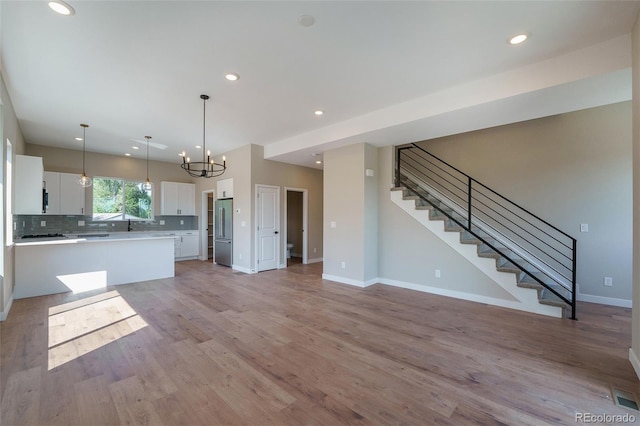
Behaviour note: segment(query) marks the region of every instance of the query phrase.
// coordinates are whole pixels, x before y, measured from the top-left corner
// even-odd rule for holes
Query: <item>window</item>
[[[144,190],[143,187],[144,182],[132,181],[117,178],[95,177],[93,181],[93,220],[99,221],[118,220],[146,220],[152,218],[152,190]]]

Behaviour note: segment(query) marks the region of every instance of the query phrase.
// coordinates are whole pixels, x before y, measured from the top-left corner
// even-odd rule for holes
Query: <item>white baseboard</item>
[[[640,361],[636,355],[633,350],[633,348],[629,348],[629,360],[633,367],[638,378],[640,378]]]
[[[364,288],[379,282],[377,278],[365,281],[361,281],[352,279],[323,273],[321,278],[328,280],[359,287]]]
[[[7,317],[13,302],[13,294],[12,294],[9,299],[6,306],[5,306],[4,310],[0,312],[0,321],[5,321]]]
[[[323,262],[323,258],[312,258],[307,260],[307,264],[316,263],[318,263]]]
[[[287,266],[287,264],[285,263],[281,263],[278,267],[278,269],[285,269]]]
[[[615,298],[599,296],[579,293],[577,295],[577,300],[587,302],[600,304],[621,307],[628,308],[632,308],[632,300]]]
[[[528,312],[531,312],[554,317],[562,317],[562,312],[561,308],[537,303],[532,306],[518,301],[513,301],[480,295],[424,285],[383,278],[378,278],[377,282],[387,285],[450,297],[479,303],[502,307]]]
[[[236,265],[232,265],[232,268],[233,270],[249,274],[253,274],[257,272],[248,268]]]

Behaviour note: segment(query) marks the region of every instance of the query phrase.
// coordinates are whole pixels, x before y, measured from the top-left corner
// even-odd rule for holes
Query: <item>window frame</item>
[[[93,176],[93,191],[95,188],[96,180],[105,180],[122,181],[122,197],[120,201],[120,206],[123,208],[119,218],[105,219],[95,219],[96,212],[94,210],[94,203],[95,197],[92,193],[91,213],[92,221],[100,222],[121,221],[126,221],[128,220],[140,222],[149,221],[153,221],[155,217],[154,204],[154,186],[148,191],[150,199],[149,212],[149,218],[126,218],[127,213],[126,210],[126,187],[127,183],[132,183],[138,185],[142,185],[146,182],[137,180],[118,177],[102,176]]]

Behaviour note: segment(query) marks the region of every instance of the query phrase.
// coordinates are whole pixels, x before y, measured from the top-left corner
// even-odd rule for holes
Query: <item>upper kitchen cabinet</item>
[[[230,178],[217,181],[217,190],[216,195],[217,199],[233,198],[233,178]]]
[[[195,184],[172,182],[167,182],[163,181],[161,184],[161,215],[195,215]]]
[[[45,171],[44,176],[45,187],[48,194],[48,207],[45,214],[74,215],[80,215],[84,214],[85,204],[85,188],[81,186],[78,182],[79,175],[75,174],[53,172]]]
[[[43,213],[43,161],[41,157],[37,157],[20,155],[15,155],[14,172],[14,214],[38,215]]]

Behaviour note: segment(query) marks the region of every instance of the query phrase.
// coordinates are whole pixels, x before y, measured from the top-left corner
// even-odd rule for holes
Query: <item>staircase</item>
[[[485,262],[469,259],[517,299],[523,301],[530,299],[528,292],[535,292],[540,309],[532,308],[534,312],[555,316],[563,316],[575,319],[575,292],[576,242],[573,238],[452,166],[429,153],[414,143],[396,148],[396,187],[392,189],[392,199],[418,220],[429,219],[423,223],[433,231],[444,230],[442,238],[463,255],[469,256],[470,251],[461,246],[475,246],[475,258],[493,260],[495,270],[488,270]],[[455,243],[445,234],[458,233]],[[438,230],[432,226],[436,223],[443,223]]]

